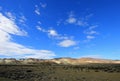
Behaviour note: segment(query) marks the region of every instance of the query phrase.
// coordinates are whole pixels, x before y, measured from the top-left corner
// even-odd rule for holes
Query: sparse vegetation
[[[31,65],[33,64],[23,65],[0,65],[0,81],[120,81],[120,64],[91,64],[75,65],[62,65],[46,63],[42,63],[40,64],[35,64]]]

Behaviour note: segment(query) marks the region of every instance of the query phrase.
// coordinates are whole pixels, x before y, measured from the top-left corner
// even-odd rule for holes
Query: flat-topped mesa
[[[74,65],[86,64],[93,63],[107,63],[120,64],[120,60],[111,60],[105,59],[91,58],[81,58],[77,59],[73,58],[67,58],[69,57],[65,58],[61,58],[49,59],[38,59],[34,58],[20,59],[17,60],[13,58],[6,59],[8,58],[2,59],[0,59],[0,64],[37,64],[44,63],[48,63],[51,64],[49,63],[54,64],[54,63],[57,64],[72,65]]]

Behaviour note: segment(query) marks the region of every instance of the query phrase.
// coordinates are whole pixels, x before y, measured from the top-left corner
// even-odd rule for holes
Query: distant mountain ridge
[[[92,58],[86,58],[88,57],[76,59],[75,58],[71,58],[67,57],[69,58],[61,58],[47,59],[37,59],[33,58],[21,59],[17,60],[13,58],[7,59],[8,58],[0,59],[0,64],[32,64],[47,63],[51,63],[60,64],[69,65],[67,64],[72,65],[78,65],[82,64],[97,63],[107,63],[120,64],[120,60],[112,60],[106,59]]]

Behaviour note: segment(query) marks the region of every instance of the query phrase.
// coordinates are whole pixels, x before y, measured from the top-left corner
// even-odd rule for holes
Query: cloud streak
[[[77,44],[75,41],[71,40],[67,40],[69,39],[65,40],[64,40],[58,44],[59,46],[64,47],[69,47],[73,46]]]
[[[71,24],[84,27],[84,26],[88,26],[88,22],[87,21],[88,17],[86,18],[80,18],[76,17],[74,13],[72,12],[70,12],[67,19],[66,18],[66,23],[69,24]]]
[[[76,16],[72,13],[74,12],[70,12],[68,16],[68,19],[65,21],[70,24],[75,24],[77,20],[78,19],[74,17]]]
[[[40,31],[45,33],[50,37],[54,38],[55,39],[67,39],[69,37],[66,36],[62,36],[64,35],[58,34],[58,32],[57,31],[53,29],[48,29],[48,30],[41,28],[43,27],[37,26],[35,27]]]
[[[35,5],[35,11],[34,12],[38,15],[40,15],[40,11],[38,5]]]
[[[40,3],[40,4],[42,8],[46,8],[47,4],[45,3]]]
[[[47,50],[42,50],[32,49],[22,45],[14,42],[12,41],[12,37],[11,35],[25,36],[27,35],[27,31],[26,33],[25,31],[20,29],[16,24],[14,21],[9,18],[5,16],[1,13],[0,14],[0,38],[1,36],[0,41],[0,55],[12,57],[14,57],[16,54],[18,57],[25,56],[21,58],[24,58],[26,57],[39,58],[52,58],[50,57],[55,56],[54,52]]]
[[[97,26],[98,25],[95,25],[91,26],[82,33],[86,34],[86,41],[90,41],[92,39],[97,38],[95,36],[100,33],[96,32],[98,31],[95,31],[95,29]]]
[[[38,30],[43,32],[46,33],[47,33],[48,37],[50,37],[51,39],[51,37],[57,40],[59,40],[59,43],[57,45],[61,47],[69,47],[74,46],[78,43],[75,41],[71,39],[74,37],[70,37],[59,34],[58,33],[56,30],[52,29],[46,30],[42,28],[39,26],[37,26],[37,28]]]

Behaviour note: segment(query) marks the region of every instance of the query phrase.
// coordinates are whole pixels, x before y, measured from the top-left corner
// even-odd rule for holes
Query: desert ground
[[[89,64],[73,65],[58,64],[46,62],[47,63],[33,64],[18,64],[20,65],[12,64],[1,64],[0,67],[0,81],[120,81],[120,64]]]

